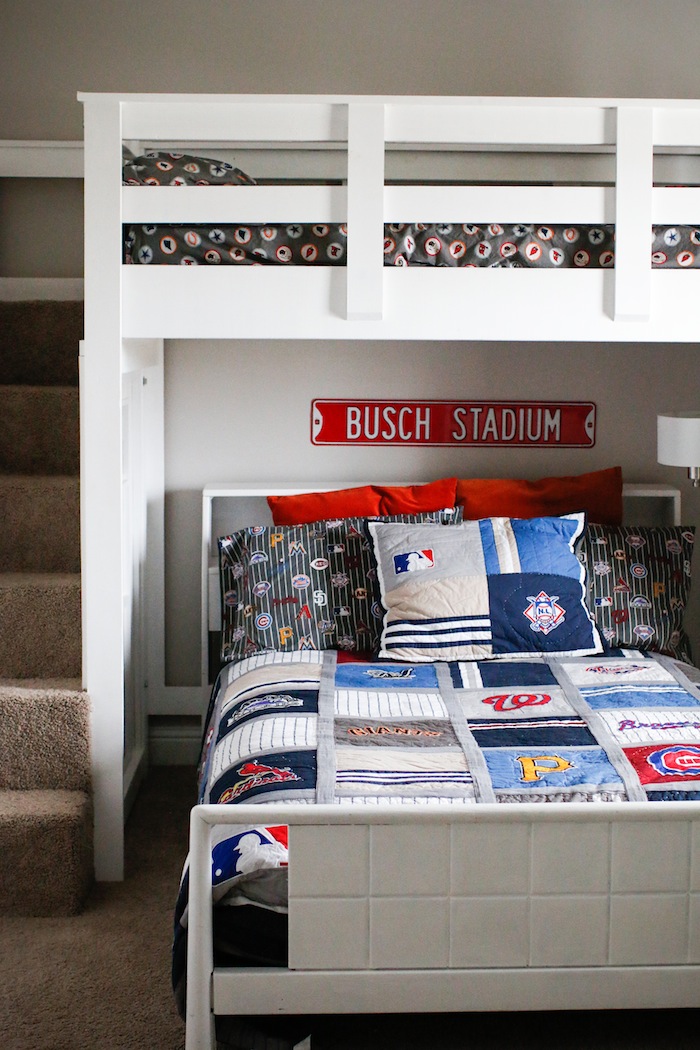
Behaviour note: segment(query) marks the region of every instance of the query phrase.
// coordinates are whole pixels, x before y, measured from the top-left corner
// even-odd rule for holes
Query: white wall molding
[[[54,300],[82,300],[84,296],[84,278],[23,277],[7,278],[0,278],[0,301]]]

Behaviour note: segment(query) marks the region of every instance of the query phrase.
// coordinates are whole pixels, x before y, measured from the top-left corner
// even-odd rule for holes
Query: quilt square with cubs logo
[[[660,746],[642,746],[625,748],[625,754],[637,773],[642,784],[652,788],[658,787],[665,790],[672,786],[700,788],[700,746],[695,742]]]

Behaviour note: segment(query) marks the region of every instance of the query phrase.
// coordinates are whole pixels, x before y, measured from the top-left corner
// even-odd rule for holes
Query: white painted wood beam
[[[384,151],[384,106],[379,104],[354,103],[348,107],[348,180],[347,200],[348,226],[347,288],[347,319],[352,321],[369,320],[381,320],[383,315],[383,257]]]
[[[653,112],[651,108],[632,107],[621,105],[617,112],[616,203],[616,218],[614,320],[625,322],[645,322],[651,318],[651,261],[650,242],[652,222],[653,182]]]
[[[123,546],[122,485],[121,314],[121,243],[114,233],[120,229],[121,154],[120,102],[96,97],[85,105],[85,334],[80,353],[82,587],[83,616],[83,682],[92,702],[92,772],[93,776],[95,871],[98,880],[109,881],[123,879],[124,805],[123,793],[124,737]]]

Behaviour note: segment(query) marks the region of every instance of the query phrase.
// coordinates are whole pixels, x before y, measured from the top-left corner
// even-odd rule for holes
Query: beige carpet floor
[[[172,911],[187,840],[187,818],[194,792],[194,771],[173,767],[152,769],[139,796],[127,827],[127,873],[124,883],[96,885],[81,916],[63,919],[0,919],[0,1050],[183,1050],[184,1030],[173,1003],[170,988],[170,950]],[[311,1018],[312,1050],[541,1050],[545,1046],[554,1050],[697,1050],[700,1046],[700,1010],[679,1011],[503,1014],[391,1017]]]
[[[195,771],[181,768],[152,769],[137,799],[127,826],[126,879],[121,883],[97,883],[82,914],[71,918],[45,919],[0,918],[0,1047],[4,1050],[182,1050],[185,1034],[170,991],[170,950],[173,906],[187,844],[187,818],[195,790]]]

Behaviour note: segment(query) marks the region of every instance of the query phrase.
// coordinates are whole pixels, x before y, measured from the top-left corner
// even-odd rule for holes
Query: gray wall
[[[0,55],[3,78],[0,136],[4,138],[78,138],[81,133],[81,112],[75,101],[76,90],[129,91],[316,92],[424,94],[692,97],[698,96],[697,42],[700,37],[700,5],[694,0],[197,0],[3,0],[0,17]]]
[[[167,349],[168,678],[171,684],[196,684],[198,671],[199,490],[206,481],[296,478],[308,480],[402,479],[424,480],[446,474],[536,476],[584,471],[621,463],[627,481],[663,480],[683,485],[687,521],[699,520],[700,497],[684,484],[681,472],[655,464],[656,411],[695,406],[700,398],[700,367],[695,346],[640,346],[445,344],[188,343],[175,341]],[[700,37],[700,4],[695,0],[386,0],[118,0],[5,0],[0,17],[0,56],[3,74],[0,138],[75,139],[81,137],[81,108],[75,100],[76,91],[174,91],[686,97],[700,96],[696,42]],[[598,403],[598,441],[592,450],[481,451],[313,448],[307,434],[311,398],[335,396],[591,399]],[[4,274],[70,275],[80,270],[79,189],[74,186],[52,187],[50,202],[37,200],[36,188],[18,182],[3,193],[0,261]],[[39,261],[24,232],[32,215],[53,246],[53,262]]]

